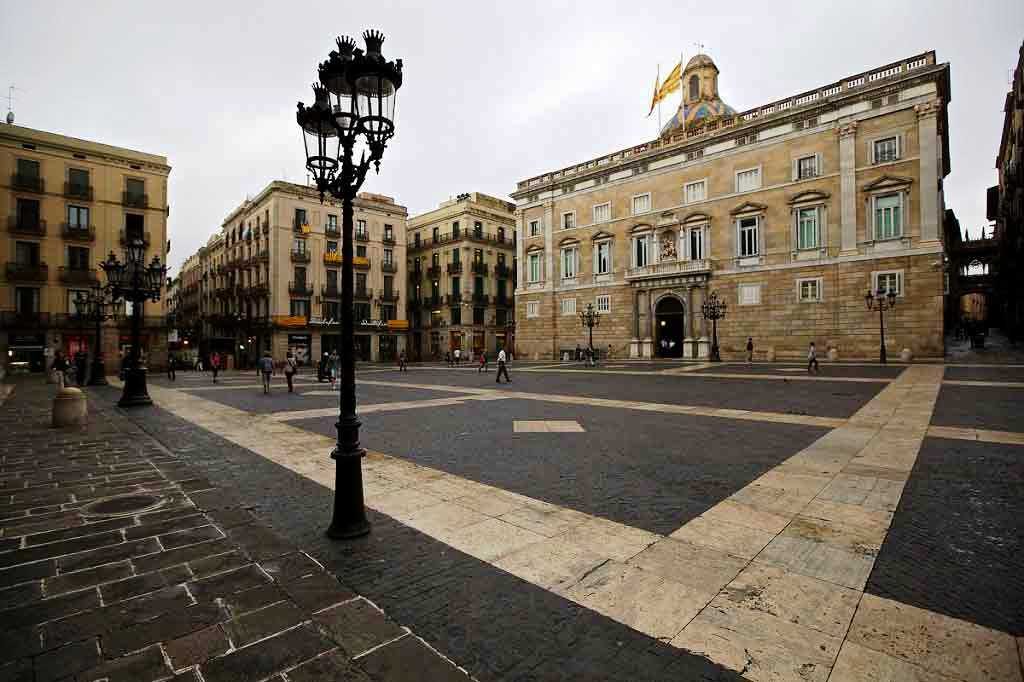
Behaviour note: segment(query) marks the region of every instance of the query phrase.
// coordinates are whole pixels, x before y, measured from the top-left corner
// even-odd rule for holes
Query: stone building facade
[[[728,304],[727,317],[717,325],[723,356],[738,357],[752,336],[758,351],[774,350],[778,357],[803,357],[810,342],[846,358],[875,357],[879,341],[878,315],[866,309],[865,291],[895,288],[899,303],[887,316],[885,344],[892,352],[909,347],[918,357],[943,355],[943,179],[949,172],[946,104],[949,100],[949,69],[928,52],[736,114],[718,95],[718,69],[706,54],[693,57],[682,72],[683,103],[656,140],[519,182],[512,196],[517,202],[519,285],[516,293],[517,349],[520,357],[550,358],[587,341],[577,313],[592,303],[602,315],[593,345],[618,357],[707,357],[712,330],[699,311],[711,291]]]
[[[50,365],[57,350],[70,357],[83,350],[91,357],[96,350],[94,324],[76,317],[75,295],[107,281],[98,264],[113,250],[123,260],[123,249],[128,238],[144,239],[147,261],[156,255],[165,263],[170,244],[167,235],[168,200],[167,185],[170,169],[166,157],[0,122],[0,213],[6,217],[0,249],[0,356],[4,363],[39,371]],[[166,333],[163,301],[144,303],[141,346],[150,368],[162,369],[166,359]],[[116,373],[130,344],[129,310],[122,302],[116,311],[120,316],[104,324],[102,331],[102,350],[108,372]]]
[[[245,201],[226,217],[218,233],[183,265],[181,273],[181,328],[203,357],[214,350],[228,357],[234,366],[250,367],[265,350],[281,362],[291,349],[303,364],[312,364],[324,354],[339,348],[341,272],[341,204],[329,200],[323,204],[314,188],[276,180],[252,198]],[[354,262],[357,360],[392,361],[405,347],[408,324],[404,317],[405,233],[407,210],[388,196],[360,192],[354,203]]]
[[[409,283],[410,354],[412,358],[433,359],[456,349],[475,354],[486,350],[493,358],[499,348],[511,348],[514,342],[515,242],[515,204],[477,192],[459,195],[428,212],[409,219],[407,244]]]

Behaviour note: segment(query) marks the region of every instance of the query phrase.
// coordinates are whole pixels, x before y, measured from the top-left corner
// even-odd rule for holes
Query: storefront
[[[309,334],[288,334],[288,348],[293,354],[299,366],[306,366],[310,365],[310,361],[312,344],[312,336]]]
[[[8,371],[23,370],[35,372],[40,372],[44,370],[46,365],[45,350],[45,334],[41,333],[36,334],[32,333],[23,334],[11,333],[8,338]]]
[[[378,337],[379,345],[379,360],[382,362],[394,362],[397,358],[397,336],[389,334],[383,334]]]
[[[372,344],[372,336],[368,334],[360,334],[358,333],[354,335],[355,353],[356,360],[368,362],[371,360]]]

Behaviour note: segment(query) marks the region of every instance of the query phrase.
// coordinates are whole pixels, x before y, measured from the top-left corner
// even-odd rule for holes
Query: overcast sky
[[[376,27],[386,33],[385,55],[405,60],[405,82],[398,96],[397,131],[378,176],[371,175],[362,189],[392,195],[415,215],[458,193],[476,190],[505,197],[519,180],[655,138],[658,116],[645,117],[658,63],[664,73],[700,41],[719,66],[722,99],[740,111],[930,49],[951,66],[950,128],[952,172],[945,182],[947,205],[974,234],[985,224],[985,188],[996,183],[994,164],[1002,123],[1002,107],[1024,32],[1024,2],[1017,0],[808,3],[720,2],[447,2],[182,2],[60,2],[0,0],[0,84],[17,86],[14,108],[18,124],[168,156],[170,164],[170,262],[175,268],[207,239],[230,211],[273,179],[305,181],[304,158],[294,115],[296,100],[310,101],[309,85],[337,35]],[[667,119],[678,102],[677,95],[662,110]]]

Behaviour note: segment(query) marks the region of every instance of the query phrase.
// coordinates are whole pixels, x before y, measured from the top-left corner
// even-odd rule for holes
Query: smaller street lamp
[[[88,385],[99,386],[107,385],[105,366],[102,347],[102,324],[105,320],[115,318],[115,314],[106,312],[106,308],[115,302],[109,286],[103,287],[96,285],[86,294],[78,293],[75,299],[76,315],[86,321],[93,321],[95,325],[95,348],[91,364]]]
[[[710,350],[710,354],[709,361],[716,362],[721,362],[720,353],[717,336],[717,320],[725,318],[727,310],[727,304],[723,301],[719,299],[717,292],[712,292],[704,302],[702,306],[702,313],[705,320],[711,320],[713,327],[712,346]]]
[[[868,310],[871,311],[877,309],[879,313],[880,331],[880,349],[879,361],[882,365],[887,363],[887,357],[884,334],[884,312],[895,307],[897,296],[895,290],[889,289],[887,293],[884,287],[879,287],[876,293],[872,293],[870,289],[866,292],[864,299]]]
[[[588,328],[589,334],[589,340],[588,344],[591,361],[592,363],[594,358],[593,333],[593,328],[600,325],[600,313],[594,307],[593,303],[588,303],[585,311],[580,312],[579,315],[582,325]]]

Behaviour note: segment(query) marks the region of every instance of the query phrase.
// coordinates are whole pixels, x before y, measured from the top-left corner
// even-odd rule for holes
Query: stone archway
[[[655,305],[654,317],[655,329],[654,349],[656,357],[679,358],[684,357],[684,343],[686,327],[686,312],[684,303],[677,296],[669,294],[660,298]]]

